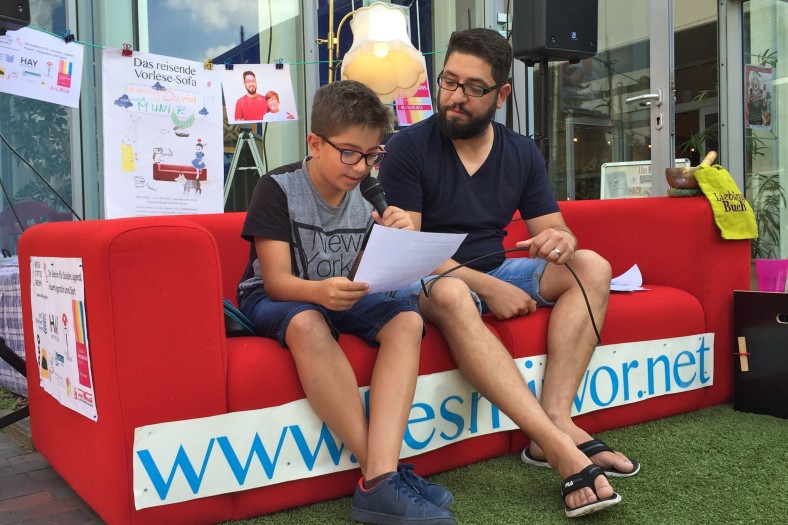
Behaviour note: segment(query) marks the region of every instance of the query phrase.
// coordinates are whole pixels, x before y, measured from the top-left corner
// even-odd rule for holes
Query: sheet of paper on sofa
[[[33,322],[33,335],[39,374],[39,385],[61,404],[94,421],[98,421],[97,408],[94,391],[85,304],[82,258],[30,257],[31,275],[31,306]]]
[[[405,230],[386,227],[374,224],[370,236],[353,281],[369,283],[371,292],[383,292],[404,287],[429,275],[438,266],[453,256],[466,236],[466,234],[446,234]]]
[[[280,406],[197,419],[164,423],[137,428],[132,452],[135,507],[139,509],[243,490],[355,468],[357,464],[350,459],[350,452],[312,411],[304,398]],[[683,392],[713,385],[714,333],[603,346],[596,349],[573,403],[572,415],[628,404],[655,397]],[[400,457],[406,458],[476,436],[516,429],[515,424],[476,392],[456,369],[419,377]],[[530,388],[539,397],[546,355],[516,359],[516,363]],[[368,402],[368,387],[358,389],[363,402]]]
[[[649,288],[642,288],[643,277],[637,264],[635,264],[628,270],[619,276],[612,279],[610,287],[611,291],[645,291]]]

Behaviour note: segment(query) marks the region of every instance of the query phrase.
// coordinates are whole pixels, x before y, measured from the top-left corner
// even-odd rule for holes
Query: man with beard
[[[439,75],[438,114],[398,132],[386,145],[387,157],[380,167],[379,178],[389,203],[410,212],[416,230],[468,234],[456,255],[433,271],[437,275],[462,263],[470,264],[448,274],[453,278],[425,279],[427,298],[420,282],[390,295],[417,301],[423,316],[441,331],[457,364],[472,386],[512,419],[531,439],[530,447],[523,450],[522,459],[529,464],[555,468],[564,481],[565,512],[569,518],[600,510],[620,501],[605,475],[629,476],[639,472],[639,464],[605,445],[574,424],[570,414],[572,403],[597,341],[581,289],[564,263],[569,262],[585,288],[599,330],[607,308],[611,275],[610,265],[595,252],[577,249],[578,242],[563,220],[548,181],[544,161],[533,141],[492,120],[496,109],[501,108],[512,89],[508,79],[513,55],[507,40],[494,30],[477,28],[453,33],[447,49],[443,70]],[[531,314],[540,306],[553,306],[547,334],[548,357],[540,402],[534,397],[504,346],[484,325],[479,313],[491,313],[500,320]],[[533,237],[517,245],[530,251],[531,258],[507,258],[501,253],[479,260],[475,258],[501,251],[504,229],[518,210]]]
[[[251,71],[245,71],[243,74],[244,85],[247,93],[238,99],[235,108],[235,121],[262,121],[264,116],[269,110],[269,106],[265,97],[257,93],[257,85],[255,73]]]

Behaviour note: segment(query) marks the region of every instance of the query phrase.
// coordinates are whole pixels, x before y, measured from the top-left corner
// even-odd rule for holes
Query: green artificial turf
[[[687,414],[598,434],[608,444],[638,459],[642,465],[641,473],[631,478],[610,478],[611,483],[624,499],[620,504],[595,514],[572,520],[565,518],[559,492],[560,480],[552,470],[523,464],[517,455],[508,455],[432,476],[430,480],[444,485],[455,494],[455,502],[451,508],[459,525],[540,525],[576,523],[597,524],[788,524],[788,420],[733,411],[732,405],[722,405]],[[349,519],[350,497],[232,523],[248,525],[349,525],[355,522]]]

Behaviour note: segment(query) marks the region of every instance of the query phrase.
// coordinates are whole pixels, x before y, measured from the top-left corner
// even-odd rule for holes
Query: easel
[[[240,132],[227,177],[225,182],[224,195],[224,205],[226,206],[234,179],[237,170],[257,170],[258,176],[262,176],[264,172],[263,164],[254,141],[254,133],[250,130],[244,130]],[[253,164],[248,161],[252,160]]]

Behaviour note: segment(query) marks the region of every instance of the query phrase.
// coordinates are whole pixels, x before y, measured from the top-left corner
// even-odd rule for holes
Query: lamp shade
[[[393,101],[398,97],[412,96],[426,79],[426,73],[423,56],[411,43],[407,31],[406,19],[402,10],[383,3],[374,3],[356,11],[350,23],[353,34],[353,44],[344,57],[341,70],[342,78],[358,81],[366,85],[376,92],[383,102],[388,103]]]

